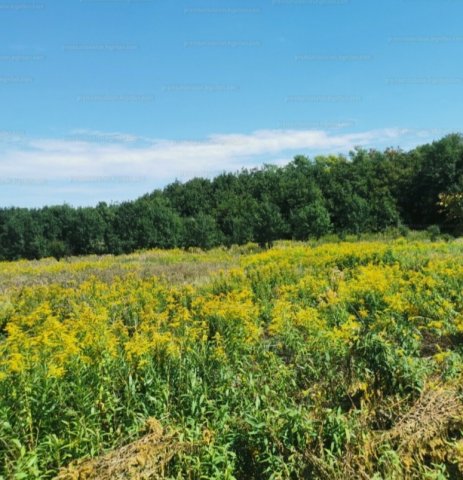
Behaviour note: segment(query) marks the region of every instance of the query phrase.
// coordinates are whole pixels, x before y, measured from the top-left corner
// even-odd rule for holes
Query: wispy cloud
[[[116,142],[131,143],[146,139],[132,134],[117,132],[106,132],[98,130],[80,129],[73,129],[70,133],[68,138],[75,141],[98,142]]]
[[[243,166],[251,166],[287,157],[289,161],[294,153],[313,154],[323,152],[335,152],[346,153],[356,146],[378,146],[395,144],[410,136],[422,139],[424,133],[405,129],[392,128],[360,132],[339,134],[321,130],[260,130],[247,134],[214,134],[203,140],[176,141],[161,139],[151,139],[123,133],[80,130],[70,131],[70,137],[62,139],[57,138],[25,139],[20,143],[6,144],[0,160],[0,177],[33,178],[45,178],[53,180],[64,180],[81,176],[87,177],[120,176],[140,176],[153,179],[161,183],[177,178],[186,179],[195,175],[210,175],[219,171],[234,170]]]
[[[268,163],[283,165],[292,159],[295,154],[316,155],[322,153],[347,153],[356,146],[381,148],[400,145],[407,149],[442,135],[434,130],[422,130],[391,128],[343,134],[327,130],[298,130],[294,129],[260,130],[247,134],[214,134],[202,140],[175,141],[163,139],[154,139],[117,132],[105,132],[97,130],[72,130],[65,138],[30,138],[26,136],[6,136],[3,142],[0,137],[0,206],[42,206],[48,204],[94,205],[100,201],[121,201],[135,198],[176,179],[186,180],[195,176],[211,177],[224,171],[236,171],[243,167],[253,167]]]

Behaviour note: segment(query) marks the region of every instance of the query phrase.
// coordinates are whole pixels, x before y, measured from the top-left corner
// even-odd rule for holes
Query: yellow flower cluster
[[[463,334],[463,246],[457,243],[410,243],[398,241],[326,244],[315,247],[285,242],[268,251],[249,254],[218,249],[211,252],[154,251],[118,257],[108,256],[58,262],[52,261],[3,263],[1,277],[9,281],[0,295],[0,380],[38,370],[48,377],[60,378],[79,366],[96,366],[103,361],[122,361],[135,368],[142,367],[152,361],[176,361],[192,350],[206,352],[223,361],[231,350],[249,348],[270,337],[281,343],[292,330],[309,339],[321,334],[347,344],[355,341],[369,322],[376,322],[379,331],[386,330],[399,318],[416,328],[416,339],[426,332],[441,335]],[[199,270],[191,281],[154,274],[146,265],[158,267],[196,265]]]

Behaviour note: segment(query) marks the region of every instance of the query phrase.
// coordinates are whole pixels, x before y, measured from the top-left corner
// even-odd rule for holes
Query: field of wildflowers
[[[122,256],[87,257],[65,260],[22,261],[0,264],[0,479],[166,478],[171,479],[426,479],[463,478],[463,243],[399,240],[310,244],[283,242],[265,252],[252,245],[202,252],[152,251]]]

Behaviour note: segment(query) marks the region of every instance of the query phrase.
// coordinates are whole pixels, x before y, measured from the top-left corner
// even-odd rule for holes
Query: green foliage
[[[91,467],[65,478],[128,478],[276,480],[310,479],[314,480],[460,478],[463,472],[462,358],[463,248],[462,244],[398,239],[373,242],[306,245],[296,242],[280,242],[271,250],[260,250],[255,244],[206,252],[193,252],[157,250],[136,254],[56,261],[4,262],[0,315],[0,479],[51,479],[75,460],[112,458],[143,469],[147,456],[124,456],[127,446],[146,441],[155,425],[159,428],[159,443],[167,442],[169,457],[162,462],[163,474],[115,476],[114,470],[89,474]],[[175,283],[167,270],[185,271],[192,265],[197,275],[189,281],[182,274]],[[157,262],[168,267],[159,278],[146,269]],[[207,276],[204,267],[215,260],[223,270]],[[155,451],[148,451],[148,459],[157,459]],[[20,285],[29,276],[27,288]]]
[[[424,231],[432,225],[440,228],[443,234],[461,235],[463,231],[462,199],[463,181],[463,136],[453,133],[431,144],[420,146],[408,152],[391,148],[381,151],[357,148],[346,157],[340,155],[318,156],[313,160],[301,155],[285,166],[265,165],[261,168],[221,174],[213,179],[194,178],[184,183],[178,181],[135,200],[109,205],[103,202],[94,207],[74,208],[67,205],[45,207],[40,209],[0,208],[0,260],[37,259],[49,256],[60,258],[71,255],[96,254],[119,254],[147,248],[199,247],[207,249],[222,243],[227,246],[256,242],[269,248],[276,239],[317,239],[331,232],[344,239],[348,234],[360,237],[365,234],[399,230],[404,237],[409,229]]]
[[[308,205],[300,208],[295,211],[292,216],[291,221],[295,239],[300,240],[305,240],[311,237],[320,238],[320,237],[329,233],[332,227],[329,213],[328,211],[321,201],[315,201]]]
[[[446,220],[446,226],[448,225],[452,233],[459,235],[463,234],[463,193],[460,192],[456,193],[441,193],[439,196],[439,205],[441,208],[442,213],[444,213]]]
[[[278,206],[271,202],[268,198],[264,198],[260,204],[256,213],[254,221],[254,239],[263,247],[271,247],[274,241],[283,236],[286,228],[286,225],[279,210]]]
[[[431,241],[436,241],[440,234],[440,229],[438,225],[430,225],[426,230],[427,234],[428,234]]]
[[[220,230],[219,230],[215,219],[213,216],[203,213],[199,213],[194,217],[189,217],[184,220],[184,237],[183,246],[187,247],[199,247],[205,249],[209,249],[220,244],[222,239]]]

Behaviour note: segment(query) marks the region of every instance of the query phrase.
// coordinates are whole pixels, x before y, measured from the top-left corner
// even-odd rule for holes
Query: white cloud
[[[245,166],[252,166],[292,157],[294,153],[308,154],[340,152],[345,154],[355,146],[387,146],[411,137],[423,139],[423,132],[393,128],[352,133],[336,134],[321,130],[260,130],[247,134],[214,134],[203,140],[176,141],[159,139],[148,139],[127,134],[84,130],[73,130],[70,138],[23,139],[22,143],[8,144],[0,156],[0,178],[44,178],[55,181],[78,177],[135,176],[155,180],[159,185],[177,178],[184,180],[196,175],[209,176],[217,172],[235,170]]]
[[[131,143],[147,139],[131,134],[124,133],[118,132],[106,132],[98,130],[80,129],[75,129],[70,132],[69,139],[75,141],[108,142],[116,142]]]

